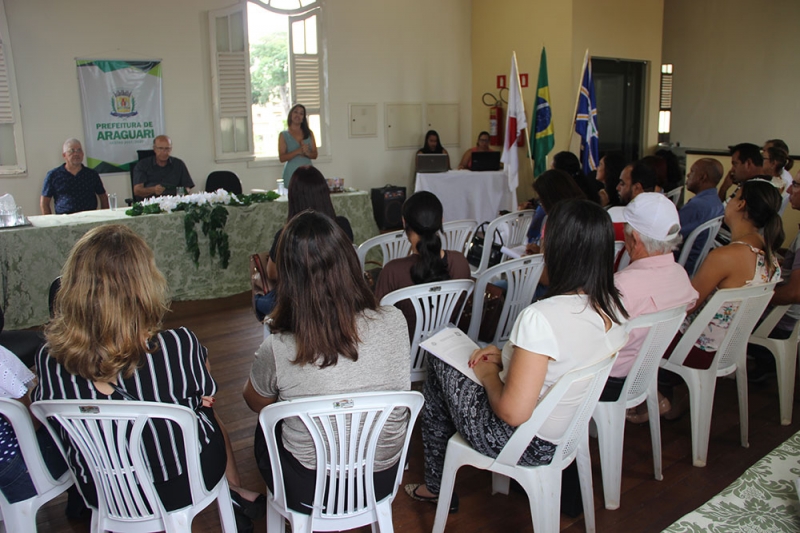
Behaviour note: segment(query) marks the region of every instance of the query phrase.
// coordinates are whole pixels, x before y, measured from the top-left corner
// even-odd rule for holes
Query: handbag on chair
[[[479,267],[486,242],[485,227],[490,223],[485,220],[477,229],[470,243],[467,255],[467,259],[470,264],[475,267]],[[499,236],[500,243],[495,243],[493,238],[491,242],[491,251],[488,266],[491,267],[499,264],[502,260],[503,255],[501,250],[503,245],[503,238],[501,233],[495,230],[495,235]]]

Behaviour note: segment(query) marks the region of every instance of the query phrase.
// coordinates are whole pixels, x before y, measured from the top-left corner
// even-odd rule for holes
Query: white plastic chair
[[[417,285],[396,290],[388,294],[381,299],[380,305],[392,305],[407,299],[414,308],[416,319],[415,328],[411,338],[411,382],[425,380],[427,373],[427,368],[425,364],[425,350],[420,348],[419,344],[441,328],[451,322],[458,323],[464,305],[474,286],[474,282],[470,280],[451,280]]]
[[[461,466],[469,465],[479,469],[492,471],[492,493],[508,493],[510,477],[520,483],[528,495],[534,531],[538,533],[559,532],[560,520],[560,500],[562,472],[573,460],[577,461],[586,528],[587,532],[593,533],[595,529],[593,493],[588,438],[588,422],[616,357],[609,356],[589,366],[570,371],[558,380],[539,401],[530,419],[518,427],[496,458],[487,457],[475,451],[457,432],[448,442],[433,531],[439,533],[444,531],[457,471]],[[517,465],[519,459],[555,409],[561,403],[575,406],[575,413],[560,439],[547,439],[558,445],[550,465],[529,467]]]
[[[677,208],[680,201],[681,194],[683,190],[683,185],[675,188],[668,192],[664,193],[667,198],[671,200],[676,207]]]
[[[466,254],[467,248],[470,243],[477,226],[477,221],[473,220],[459,220],[443,223],[442,236],[442,246],[444,250],[451,250]]]
[[[681,376],[687,384],[689,391],[692,439],[693,466],[704,467],[707,459],[713,401],[717,378],[735,373],[738,391],[741,439],[742,447],[748,447],[748,400],[746,358],[746,345],[753,328],[771,299],[776,282],[746,287],[718,290],[708,301],[681,338],[668,359],[661,359],[660,366]],[[704,331],[723,303],[738,301],[740,305],[731,322],[709,368],[704,370],[685,367],[683,363],[695,342]]]
[[[6,418],[13,427],[19,446],[19,451],[22,455],[37,494],[31,498],[11,504],[0,491],[0,510],[2,514],[2,520],[5,524],[5,532],[37,532],[36,517],[39,508],[59,495],[72,485],[72,479],[66,470],[58,480],[53,478],[44,462],[27,407],[21,403],[12,399],[0,398],[0,414]]]
[[[267,529],[268,533],[281,533],[285,531],[285,517],[290,521],[292,533],[310,533],[314,531],[341,531],[372,524],[372,530],[388,533],[393,532],[391,505],[401,481],[404,470],[398,467],[393,492],[380,501],[376,501],[373,479],[375,454],[381,431],[393,410],[397,408],[406,408],[409,412],[408,423],[399,465],[405,464],[407,451],[414,424],[424,402],[422,393],[407,391],[403,392],[374,392],[323,396],[279,402],[266,407],[259,413],[259,424],[265,436],[273,475],[274,494],[268,494]],[[317,461],[314,503],[310,516],[288,509],[283,483],[282,469],[275,437],[275,428],[279,421],[294,416],[301,420],[310,433],[315,445]],[[339,429],[345,427],[350,429],[344,433]]]
[[[769,338],[769,334],[791,306],[786,305],[773,308],[767,316],[750,336],[749,342],[767,348],[775,358],[777,375],[780,407],[780,417],[782,425],[791,425],[795,387],[795,377],[798,353],[798,335],[800,331],[800,319],[796,322],[791,334],[787,339],[779,339]]]
[[[700,225],[689,234],[684,242],[677,262],[681,265],[685,267],[693,246],[698,237],[705,232],[708,232],[708,236],[703,247],[694,264],[692,271],[686,271],[691,279],[694,275],[700,265],[714,246],[716,236],[720,229],[724,218],[721,216],[710,220]]]
[[[486,287],[491,281],[503,278],[507,281],[507,287],[498,326],[492,340],[489,344],[493,344],[501,348],[508,340],[517,317],[524,308],[531,304],[535,291],[544,268],[544,258],[542,254],[537,254],[507,261],[488,269],[476,280],[473,295],[472,317],[469,328],[468,336],[479,345],[485,345],[478,338],[483,312]]]
[[[411,245],[404,231],[402,230],[376,236],[366,240],[357,249],[357,254],[363,272],[365,270],[366,258],[369,251],[374,247],[379,246],[383,255],[382,264],[384,266],[391,260],[409,255],[411,249]]]
[[[489,223],[485,233],[485,240],[480,263],[478,267],[471,266],[473,276],[477,278],[489,267],[489,261],[492,247],[491,245],[494,240],[496,230],[502,237],[504,246],[510,249],[525,243],[526,234],[534,215],[534,210],[523,210],[500,216]]]
[[[111,531],[139,533],[162,531],[173,533],[190,531],[193,517],[217,499],[223,533],[237,533],[228,484],[224,476],[214,488],[207,490],[204,483],[199,457],[197,418],[193,411],[183,406],[153,402],[117,400],[49,400],[32,403],[31,410],[46,426],[64,456],[66,455],[60,436],[63,431],[80,454],[92,477],[97,491],[98,507],[92,510],[91,532]],[[182,509],[166,512],[154,488],[144,451],[142,431],[154,418],[173,421],[183,431],[184,449],[179,451],[186,461],[192,504]]]
[[[673,339],[686,315],[686,305],[639,316],[626,324],[627,332],[641,328],[649,329],[634,363],[626,379],[618,400],[613,402],[598,402],[593,415],[593,420],[597,430],[606,510],[613,510],[619,508],[620,502],[623,444],[626,419],[626,409],[637,406],[646,400],[649,416],[655,480],[663,480],[662,472],[660,426],[657,389],[657,372],[660,361]]]

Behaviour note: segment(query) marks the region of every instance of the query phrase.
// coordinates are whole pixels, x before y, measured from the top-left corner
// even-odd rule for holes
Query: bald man
[[[167,135],[161,135],[155,138],[153,145],[155,155],[138,162],[134,169],[134,195],[143,198],[165,194],[174,195],[178,187],[183,187],[187,193],[194,185],[186,166],[179,158],[171,157],[172,141]]]
[[[696,195],[680,209],[679,214],[682,235],[685,240],[692,231],[702,224],[712,219],[723,215],[724,207],[717,193],[717,186],[722,178],[723,172],[723,166],[718,160],[711,158],[702,158],[695,162],[687,175],[687,189]],[[706,239],[705,234],[695,241],[685,266],[690,273]]]

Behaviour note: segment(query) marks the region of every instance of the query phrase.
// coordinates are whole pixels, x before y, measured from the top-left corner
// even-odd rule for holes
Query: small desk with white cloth
[[[509,191],[507,174],[503,171],[492,171],[474,172],[467,170],[451,170],[443,173],[417,173],[415,192],[429,191],[435,194],[443,204],[444,222],[466,219],[474,219],[479,223],[497,218],[501,210],[513,211],[516,207],[516,191]]]

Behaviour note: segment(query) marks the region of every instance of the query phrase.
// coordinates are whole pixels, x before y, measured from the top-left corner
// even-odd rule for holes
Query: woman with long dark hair
[[[439,134],[434,130],[428,130],[425,135],[425,140],[423,146],[415,154],[444,154],[447,155],[447,168],[450,169],[450,161],[448,152],[442,145],[440,141]],[[415,156],[415,169],[416,167],[416,155]]]
[[[472,159],[472,154],[476,152],[489,152],[493,151],[490,146],[490,137],[489,133],[485,131],[481,131],[478,136],[476,146],[469,149],[465,152],[459,164],[458,169],[471,169]]]
[[[325,178],[319,170],[311,166],[301,166],[294,173],[288,189],[288,209],[287,222],[300,212],[309,209],[325,214],[336,222],[345,233],[352,243],[353,233],[350,223],[346,217],[336,215],[330,196],[330,191]],[[269,314],[274,307],[276,299],[275,288],[278,276],[278,271],[276,267],[276,254],[277,244],[284,228],[280,228],[276,233],[269,252],[269,258],[266,265],[267,285],[264,289],[264,294],[256,294],[255,299],[255,307],[259,314],[265,316]]]
[[[314,135],[308,125],[306,109],[302,104],[296,104],[290,109],[287,119],[287,128],[279,136],[279,145],[278,150],[280,162],[285,163],[283,173],[284,186],[288,187],[295,171],[298,167],[312,164],[312,160],[317,158],[318,153]]]
[[[626,315],[613,279],[614,233],[608,214],[598,205],[586,200],[567,200],[557,204],[550,213],[544,245],[545,261],[550,270],[550,288],[545,297],[523,310],[516,320],[509,342],[501,350],[492,345],[476,351],[469,361],[482,385],[479,385],[438,358],[428,358],[429,373],[424,386],[425,404],[423,411],[422,432],[425,454],[425,484],[406,484],[405,491],[416,500],[437,502],[448,439],[457,431],[478,452],[495,458],[518,426],[530,418],[540,397],[563,375],[573,369],[593,364],[619,350],[627,338],[622,323]],[[519,464],[529,466],[550,464],[556,447],[544,432],[530,443]],[[573,414],[567,408],[560,410],[559,419],[569,421]],[[450,511],[458,507],[454,494]]]
[[[378,307],[374,296],[364,280],[356,253],[346,235],[336,223],[324,214],[308,210],[290,219],[281,236],[277,248],[278,288],[277,306],[270,317],[271,334],[258,349],[243,395],[248,406],[256,412],[275,402],[310,396],[384,390],[394,391],[410,389],[410,348],[405,322],[401,313],[393,307]],[[276,433],[289,508],[308,515],[314,498],[316,463],[315,447],[308,432],[298,419],[286,419]],[[376,456],[376,499],[380,500],[392,491],[406,428],[406,414],[394,412],[385,426]],[[273,489],[273,478],[262,430],[257,428],[254,449],[259,468],[268,486]]]
[[[413,285],[453,279],[469,279],[471,275],[470,266],[462,252],[443,250],[440,234],[442,230],[443,208],[438,198],[432,192],[422,191],[414,194],[403,203],[402,214],[406,234],[411,244],[411,254],[407,257],[395,259],[386,264],[379,276],[374,292],[378,301],[392,291]],[[399,306],[403,311],[411,328],[417,319],[410,305],[404,306],[402,301]]]
[[[540,242],[542,230],[546,220],[547,214],[560,201],[571,199],[586,199],[585,195],[572,177],[562,170],[550,169],[541,174],[533,183],[533,187],[539,199],[539,205],[527,233],[529,242],[526,246],[526,253],[531,254],[540,253]]]
[[[553,158],[551,165],[552,169],[564,171],[573,178],[575,182],[584,193],[587,199],[598,204],[600,203],[600,197],[598,192],[602,187],[598,184],[596,180],[588,178],[581,168],[581,163],[577,156],[571,152],[563,151],[556,154]]]
[[[597,171],[596,180],[603,184],[603,189],[599,191],[600,200],[601,206],[608,208],[621,205],[621,201],[617,189],[621,174],[626,165],[624,157],[621,152],[611,152],[604,155],[601,159]]]

